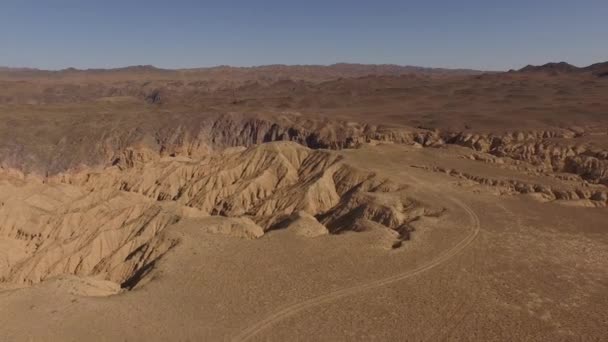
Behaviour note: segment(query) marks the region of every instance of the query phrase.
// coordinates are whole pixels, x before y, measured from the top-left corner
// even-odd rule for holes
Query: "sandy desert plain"
[[[606,341],[608,335],[608,62],[579,68],[561,62],[514,71],[487,73],[470,70],[429,69],[383,65],[283,66],[165,70],[144,66],[107,70],[66,70],[0,69],[0,341],[155,341],[305,341],[377,340],[385,341]]]

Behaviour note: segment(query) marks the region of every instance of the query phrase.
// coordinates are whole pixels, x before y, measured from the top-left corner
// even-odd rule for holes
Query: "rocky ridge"
[[[231,114],[211,116],[184,123],[168,123],[161,128],[102,132],[99,136],[67,137],[68,140],[77,140],[81,143],[75,148],[76,141],[66,141],[53,147],[56,158],[47,162],[21,149],[9,148],[0,151],[1,160],[0,167],[18,173],[32,173],[44,178],[68,171],[114,165],[122,169],[128,169],[140,164],[170,156],[178,156],[197,159],[238,146],[251,146],[274,141],[291,141],[313,149],[333,149],[356,148],[364,144],[376,142],[420,145],[424,147],[439,147],[452,144],[461,146],[502,159],[526,162],[534,166],[537,173],[569,173],[577,175],[589,183],[608,185],[608,150],[589,143],[584,139],[591,134],[598,136],[608,136],[608,132],[598,131],[587,131],[583,128],[485,133],[442,131],[428,129],[366,124],[326,119],[306,119],[290,114],[267,118]]]

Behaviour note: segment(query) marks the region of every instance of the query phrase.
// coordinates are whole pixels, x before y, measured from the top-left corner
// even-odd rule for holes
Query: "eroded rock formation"
[[[0,271],[3,281],[30,284],[61,274],[98,277],[132,287],[151,265],[179,241],[164,234],[167,227],[181,220],[199,220],[200,227],[210,232],[255,239],[272,229],[293,228],[297,234],[311,237],[327,233],[338,233],[348,230],[384,229],[398,233],[389,247],[408,239],[412,229],[409,223],[426,215],[436,215],[442,210],[422,204],[406,195],[407,188],[369,172],[358,170],[344,163],[338,155],[333,152],[313,150],[292,142],[275,142],[242,149],[234,149],[196,159],[177,156],[133,159],[99,170],[68,172],[44,179],[19,178],[7,173],[3,175],[0,214],[0,238],[18,241],[22,249],[20,258],[5,263]],[[225,217],[211,220],[208,216]]]

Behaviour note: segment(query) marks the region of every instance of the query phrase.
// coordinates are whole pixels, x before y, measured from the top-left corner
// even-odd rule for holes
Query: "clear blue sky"
[[[458,67],[500,70],[553,61],[566,61],[581,66],[608,59],[608,0],[485,0],[429,0],[423,1],[371,0],[225,1],[119,1],[1,0],[0,5],[0,65],[36,67],[46,69],[108,67],[147,64],[170,68],[208,66],[224,64],[243,66],[269,64],[329,64],[337,62],[389,63],[438,67]]]

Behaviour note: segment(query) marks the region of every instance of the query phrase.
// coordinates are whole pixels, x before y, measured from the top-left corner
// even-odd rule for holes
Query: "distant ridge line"
[[[447,72],[451,71],[460,72],[482,73],[487,71],[463,68],[425,67],[421,66],[390,64],[377,64],[347,63],[343,62],[326,65],[318,64],[273,64],[250,66],[241,66],[221,65],[206,67],[178,68],[160,68],[153,65],[132,65],[123,67],[107,68],[90,68],[82,69],[71,67],[56,70],[27,67],[14,67],[0,66],[0,72],[46,72],[50,73],[73,72],[111,72],[132,71],[155,72],[180,71],[203,71],[229,69],[238,70],[260,70],[280,68],[285,69],[332,69],[336,70],[353,69],[401,70],[406,71],[442,71]]]
[[[523,68],[519,69],[518,72],[527,73],[537,72],[558,73],[575,73],[590,72],[595,74],[602,75],[608,72],[608,61],[593,64],[585,67],[578,67],[574,65],[570,64],[566,62],[552,62],[541,65],[540,66],[528,65]]]

